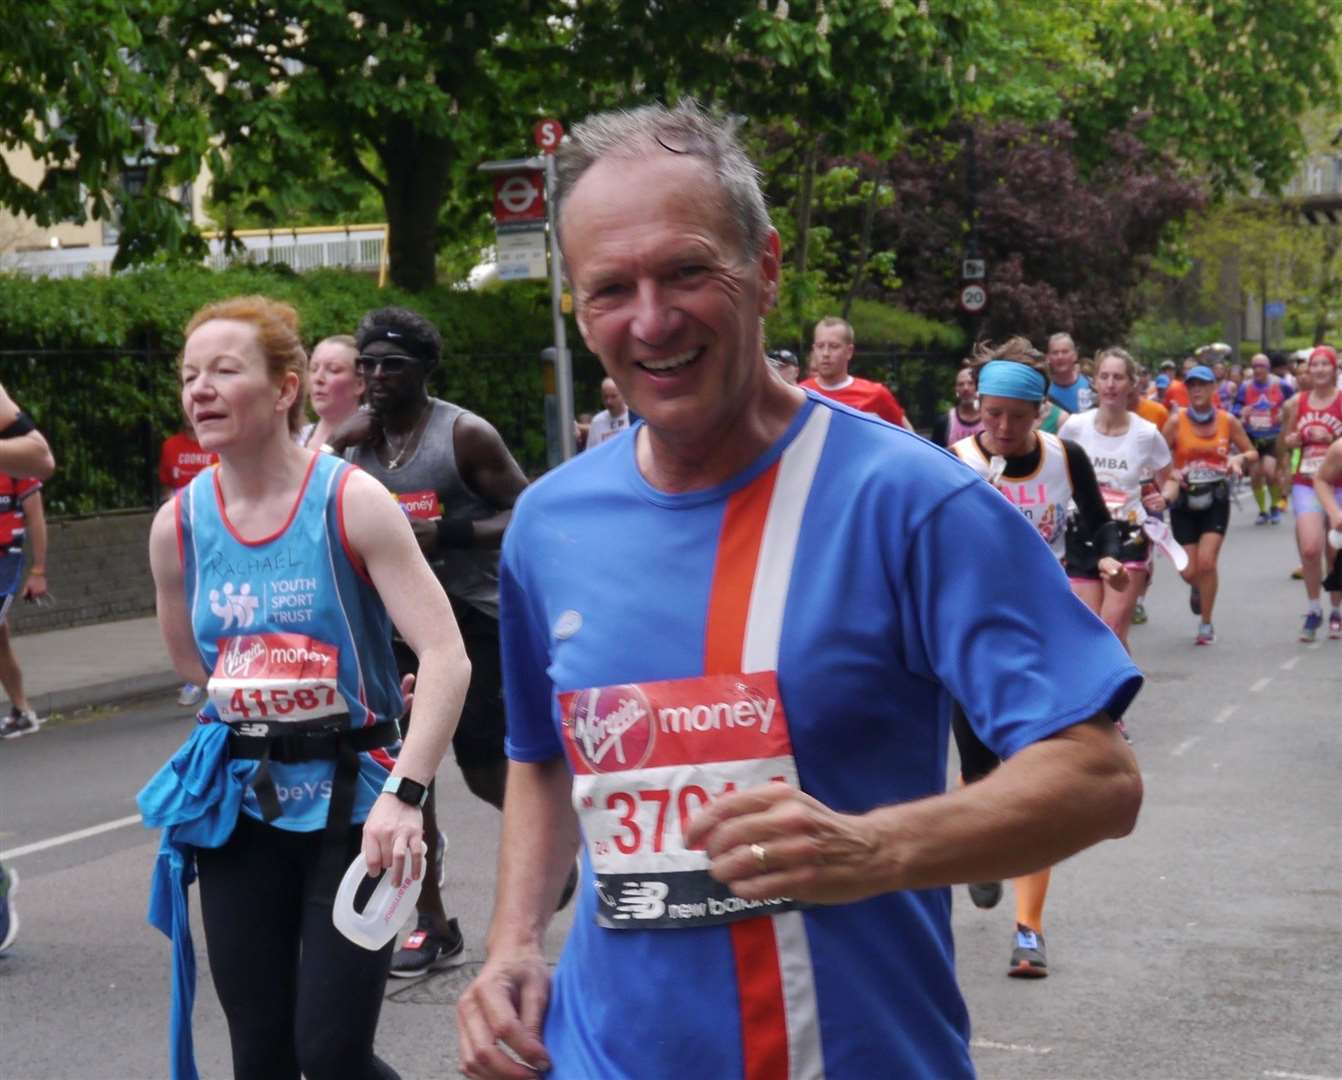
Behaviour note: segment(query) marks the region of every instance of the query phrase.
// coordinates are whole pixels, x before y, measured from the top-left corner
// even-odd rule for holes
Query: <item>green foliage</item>
[[[1182,358],[1198,348],[1218,339],[1221,333],[1220,325],[1213,323],[1193,323],[1149,313],[1137,319],[1133,324],[1126,338],[1125,346],[1137,360],[1154,369],[1161,361],[1171,358]]]
[[[515,283],[482,294],[440,287],[413,295],[393,288],[381,289],[366,275],[330,270],[301,275],[258,267],[215,272],[193,266],[181,269],[154,268],[108,277],[38,280],[0,274],[0,382],[35,415],[54,446],[60,469],[47,488],[52,515],[151,505],[153,500],[153,469],[160,441],[180,424],[180,404],[175,362],[186,321],[203,304],[242,294],[260,293],[295,305],[308,346],[329,335],[352,332],[365,311],[390,304],[419,309],[438,326],[444,338],[444,360],[431,379],[431,391],[474,410],[495,424],[526,469],[537,470],[545,460],[541,349],[551,343],[549,295],[543,283]],[[577,357],[580,402],[596,400],[596,363],[585,355]]]
[[[856,340],[865,347],[879,345],[915,349],[953,350],[963,348],[968,341],[961,326],[936,321],[889,304],[867,299],[855,299],[850,311],[849,320],[853,326]]]
[[[856,299],[849,315],[859,349],[953,350],[961,348],[967,343],[963,330],[955,325],[938,322],[889,304],[867,299]],[[807,321],[800,327],[791,316],[792,308],[781,302],[766,318],[766,339],[771,345],[785,345],[806,352],[815,323],[824,316],[838,313],[841,305],[831,297],[813,296],[806,301]]]

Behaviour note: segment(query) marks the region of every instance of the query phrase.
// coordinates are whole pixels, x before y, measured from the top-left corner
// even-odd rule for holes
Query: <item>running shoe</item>
[[[1191,612],[1197,615],[1201,615],[1200,591],[1196,585],[1191,585],[1189,602]]]
[[[1318,631],[1323,622],[1322,612],[1311,612],[1306,615],[1299,639],[1301,642],[1312,643],[1316,641]]]
[[[397,978],[412,978],[425,975],[432,971],[448,967],[459,961],[464,953],[464,940],[455,917],[448,920],[449,933],[441,934],[434,930],[430,916],[419,914],[416,928],[407,938],[404,944],[393,956],[389,974]]]
[[[190,707],[196,705],[202,700],[204,693],[203,688],[194,684],[186,683],[181,687],[177,699],[177,705],[184,707]]]
[[[16,871],[8,870],[0,865],[0,954],[4,953],[16,939],[19,927],[19,917],[13,902],[13,898],[18,889],[19,879]]]
[[[1329,639],[1334,640],[1342,639],[1342,611],[1334,607],[1329,614]]]
[[[1195,642],[1198,646],[1205,645],[1209,645],[1215,642],[1215,634],[1213,624],[1206,622],[1200,622]]]
[[[16,708],[11,710],[10,714],[0,721],[0,738],[9,739],[17,738],[37,732],[44,721],[31,710],[20,710]]]
[[[1278,507],[1274,506],[1270,512],[1269,518],[1271,525],[1279,525],[1282,520],[1282,511]]]
[[[1290,572],[1290,577],[1294,580],[1303,580],[1303,567],[1298,566]]]
[[[1260,511],[1254,522],[1255,526],[1268,525],[1271,519],[1267,511]]]
[[[994,908],[1000,901],[1003,894],[1003,889],[1001,881],[990,881],[992,882],[973,883],[968,885],[968,890],[971,900],[977,908],[988,910]]]
[[[1283,496],[1278,499],[1275,505],[1278,513],[1285,512],[1288,506],[1288,500]]]
[[[1145,625],[1149,619],[1143,603],[1140,599],[1135,604],[1132,621],[1133,625]]]
[[[1015,945],[1012,951],[1008,975],[1013,977],[1028,978],[1043,978],[1048,976],[1044,938],[1041,933],[1017,922],[1014,941]]]

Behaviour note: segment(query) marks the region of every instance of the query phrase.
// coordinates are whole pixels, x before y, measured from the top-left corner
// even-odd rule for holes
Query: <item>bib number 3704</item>
[[[706,852],[688,846],[685,839],[694,816],[714,798],[774,781],[799,787],[788,729],[773,673],[755,673],[598,688],[561,694],[565,749],[574,772],[573,803],[581,822],[594,872],[598,923],[615,929],[679,927],[713,925],[795,906],[791,900],[743,901],[710,877]]]

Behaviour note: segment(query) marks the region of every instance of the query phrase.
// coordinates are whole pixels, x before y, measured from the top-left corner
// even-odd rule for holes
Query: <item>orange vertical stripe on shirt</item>
[[[729,498],[724,516],[711,589],[705,640],[704,674],[734,674],[742,670],[742,658],[750,600],[766,518],[778,475],[776,464]]]
[[[776,464],[730,498],[724,515],[711,590],[705,638],[704,674],[728,674],[740,672],[751,596],[764,528],[778,473]],[[782,982],[773,922],[768,916],[736,922],[730,926],[740,1006],[744,1080],[778,1080],[789,1075],[788,1037]]]

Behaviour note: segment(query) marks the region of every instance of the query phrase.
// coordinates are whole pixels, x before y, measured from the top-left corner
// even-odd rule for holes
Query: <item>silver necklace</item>
[[[432,406],[430,402],[422,410],[420,416],[405,439],[400,449],[387,463],[386,468],[390,471],[395,471],[401,466],[406,456],[414,444],[416,437],[425,423]],[[390,436],[384,435],[390,450]]]

